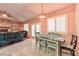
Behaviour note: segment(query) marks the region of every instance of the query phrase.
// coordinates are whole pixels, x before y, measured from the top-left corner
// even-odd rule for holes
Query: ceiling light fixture
[[[43,20],[46,18],[46,17],[43,10],[44,9],[44,5],[45,4],[41,3],[41,14],[39,16],[40,19]]]
[[[9,12],[4,11],[0,11],[0,18],[7,19],[13,19],[13,16],[8,13]]]
[[[7,17],[7,15],[6,14],[2,14],[3,17]]]

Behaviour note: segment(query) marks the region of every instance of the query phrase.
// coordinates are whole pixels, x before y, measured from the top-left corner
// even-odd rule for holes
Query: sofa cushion
[[[15,38],[15,34],[10,32],[11,33],[5,33],[5,39],[14,39]]]
[[[4,46],[5,45],[9,43],[6,41],[0,41],[0,46]]]
[[[23,33],[21,32],[16,32],[15,34],[15,38],[21,38],[22,37],[23,39]]]
[[[15,37],[15,34],[11,32],[7,32],[9,33],[5,33],[5,41],[10,42],[14,41]]]
[[[15,34],[15,38],[18,42],[19,41],[23,40],[23,32],[16,32]]]
[[[4,34],[3,33],[1,34],[0,32],[0,41],[4,40]]]

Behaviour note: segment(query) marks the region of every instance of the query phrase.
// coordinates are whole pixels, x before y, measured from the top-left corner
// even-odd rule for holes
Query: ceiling
[[[0,9],[1,11],[5,11],[12,15],[15,19],[12,20],[16,21],[23,22],[33,18],[39,15],[40,13],[41,15],[41,4],[39,3],[8,3],[10,4],[6,3],[0,3]],[[43,4],[43,13],[47,14],[48,13],[53,12],[57,10],[59,10],[66,7],[70,5],[71,5],[73,4],[59,3],[52,3],[46,4],[47,3]]]

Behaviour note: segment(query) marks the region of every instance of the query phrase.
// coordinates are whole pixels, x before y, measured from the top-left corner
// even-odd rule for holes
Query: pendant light
[[[45,15],[44,12],[44,5],[45,4],[41,3],[41,14],[39,16],[40,19],[43,20],[47,17]]]

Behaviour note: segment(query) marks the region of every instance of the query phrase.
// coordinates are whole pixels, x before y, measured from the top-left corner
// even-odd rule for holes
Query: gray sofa
[[[12,32],[0,33],[0,47],[14,42],[18,42],[23,40],[24,36],[24,32],[20,31],[21,32]]]

